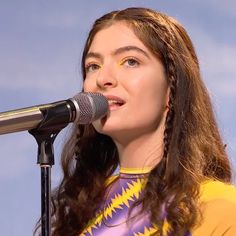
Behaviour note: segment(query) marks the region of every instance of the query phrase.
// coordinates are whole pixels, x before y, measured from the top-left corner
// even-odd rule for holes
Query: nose
[[[97,77],[96,83],[99,88],[104,89],[117,86],[117,81],[118,83],[116,76],[115,70],[110,66],[106,66],[104,65],[101,69],[98,76]]]

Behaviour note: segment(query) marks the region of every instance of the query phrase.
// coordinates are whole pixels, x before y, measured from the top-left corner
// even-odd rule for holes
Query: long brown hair
[[[197,57],[191,41],[184,28],[174,19],[161,13],[145,8],[129,8],[124,10],[111,12],[96,20],[90,32],[84,48],[82,60],[82,70],[84,79],[86,75],[84,61],[94,37],[98,31],[107,27],[118,21],[125,22],[150,51],[162,62],[165,68],[167,81],[170,89],[169,102],[169,109],[166,118],[164,136],[164,155],[161,162],[151,171],[141,199],[135,204],[142,204],[143,210],[151,213],[151,221],[160,227],[160,236],[163,223],[161,207],[165,204],[168,222],[171,230],[176,235],[182,235],[193,228],[198,222],[200,216],[198,199],[200,182],[209,178],[227,182],[231,181],[231,171],[229,162],[217,127],[208,93],[201,79]],[[53,215],[53,236],[60,236],[65,235],[70,236],[79,234],[87,224],[90,219],[94,217],[105,193],[105,180],[112,175],[119,162],[116,146],[110,137],[96,132],[92,125],[83,126],[75,125],[70,138],[64,147],[62,155],[63,180],[53,195],[54,210]]]

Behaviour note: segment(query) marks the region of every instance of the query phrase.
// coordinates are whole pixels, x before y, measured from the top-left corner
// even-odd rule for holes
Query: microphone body
[[[29,107],[0,113],[0,135],[10,133],[41,128],[41,130],[51,130],[61,126],[65,126],[71,122],[76,122],[80,124],[88,124],[106,115],[108,111],[108,103],[106,98],[102,94],[96,93],[85,93],[81,92],[75,96],[71,99],[56,102],[52,103]]]

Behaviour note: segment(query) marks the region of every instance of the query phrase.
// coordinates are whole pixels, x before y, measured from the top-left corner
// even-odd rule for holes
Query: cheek
[[[89,79],[85,79],[83,82],[83,88],[84,92],[95,92],[95,87],[94,83],[90,80]]]
[[[140,119],[145,119],[151,121],[149,122],[154,122],[155,120],[159,120],[163,115],[163,114],[166,109],[168,102],[168,87],[166,81],[161,80],[163,81],[144,80],[146,81],[140,84],[143,85],[138,88],[138,87],[134,85],[133,84],[133,88],[137,87],[136,88],[131,95],[133,102],[133,106],[134,110],[136,109],[140,116]]]
[[[158,107],[162,107],[167,105],[169,90],[166,80],[163,78],[159,80],[156,77],[152,79],[146,77],[142,77],[144,78],[141,78],[129,83],[129,86],[127,86],[128,93],[129,93],[131,97],[136,98],[141,103],[145,103],[142,105],[144,105],[148,106],[152,104],[157,106]]]
[[[150,121],[154,121],[160,118],[163,114],[165,110],[166,106],[165,102],[163,97],[155,96],[147,96],[143,95],[136,104],[135,109],[136,107],[137,113],[139,113],[141,119],[149,120]]]

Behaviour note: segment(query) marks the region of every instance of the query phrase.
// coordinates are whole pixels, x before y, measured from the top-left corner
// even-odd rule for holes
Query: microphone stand
[[[53,164],[54,166],[54,154],[53,143],[57,134],[53,134],[51,135],[46,133],[46,134],[39,132],[36,130],[32,130],[30,131],[29,131],[35,138],[37,142],[38,146],[38,151],[37,162],[40,166],[41,172],[41,235],[44,236],[51,236],[51,182],[51,168]]]
[[[37,164],[41,165],[40,166],[41,172],[41,236],[51,236],[51,178],[51,169],[54,164],[54,149],[53,144],[56,137],[61,130],[66,127],[68,123],[64,122],[58,123],[51,122],[51,118],[58,114],[54,111],[50,112],[44,112],[44,119],[38,127],[29,131],[30,134],[34,136],[38,145]]]

